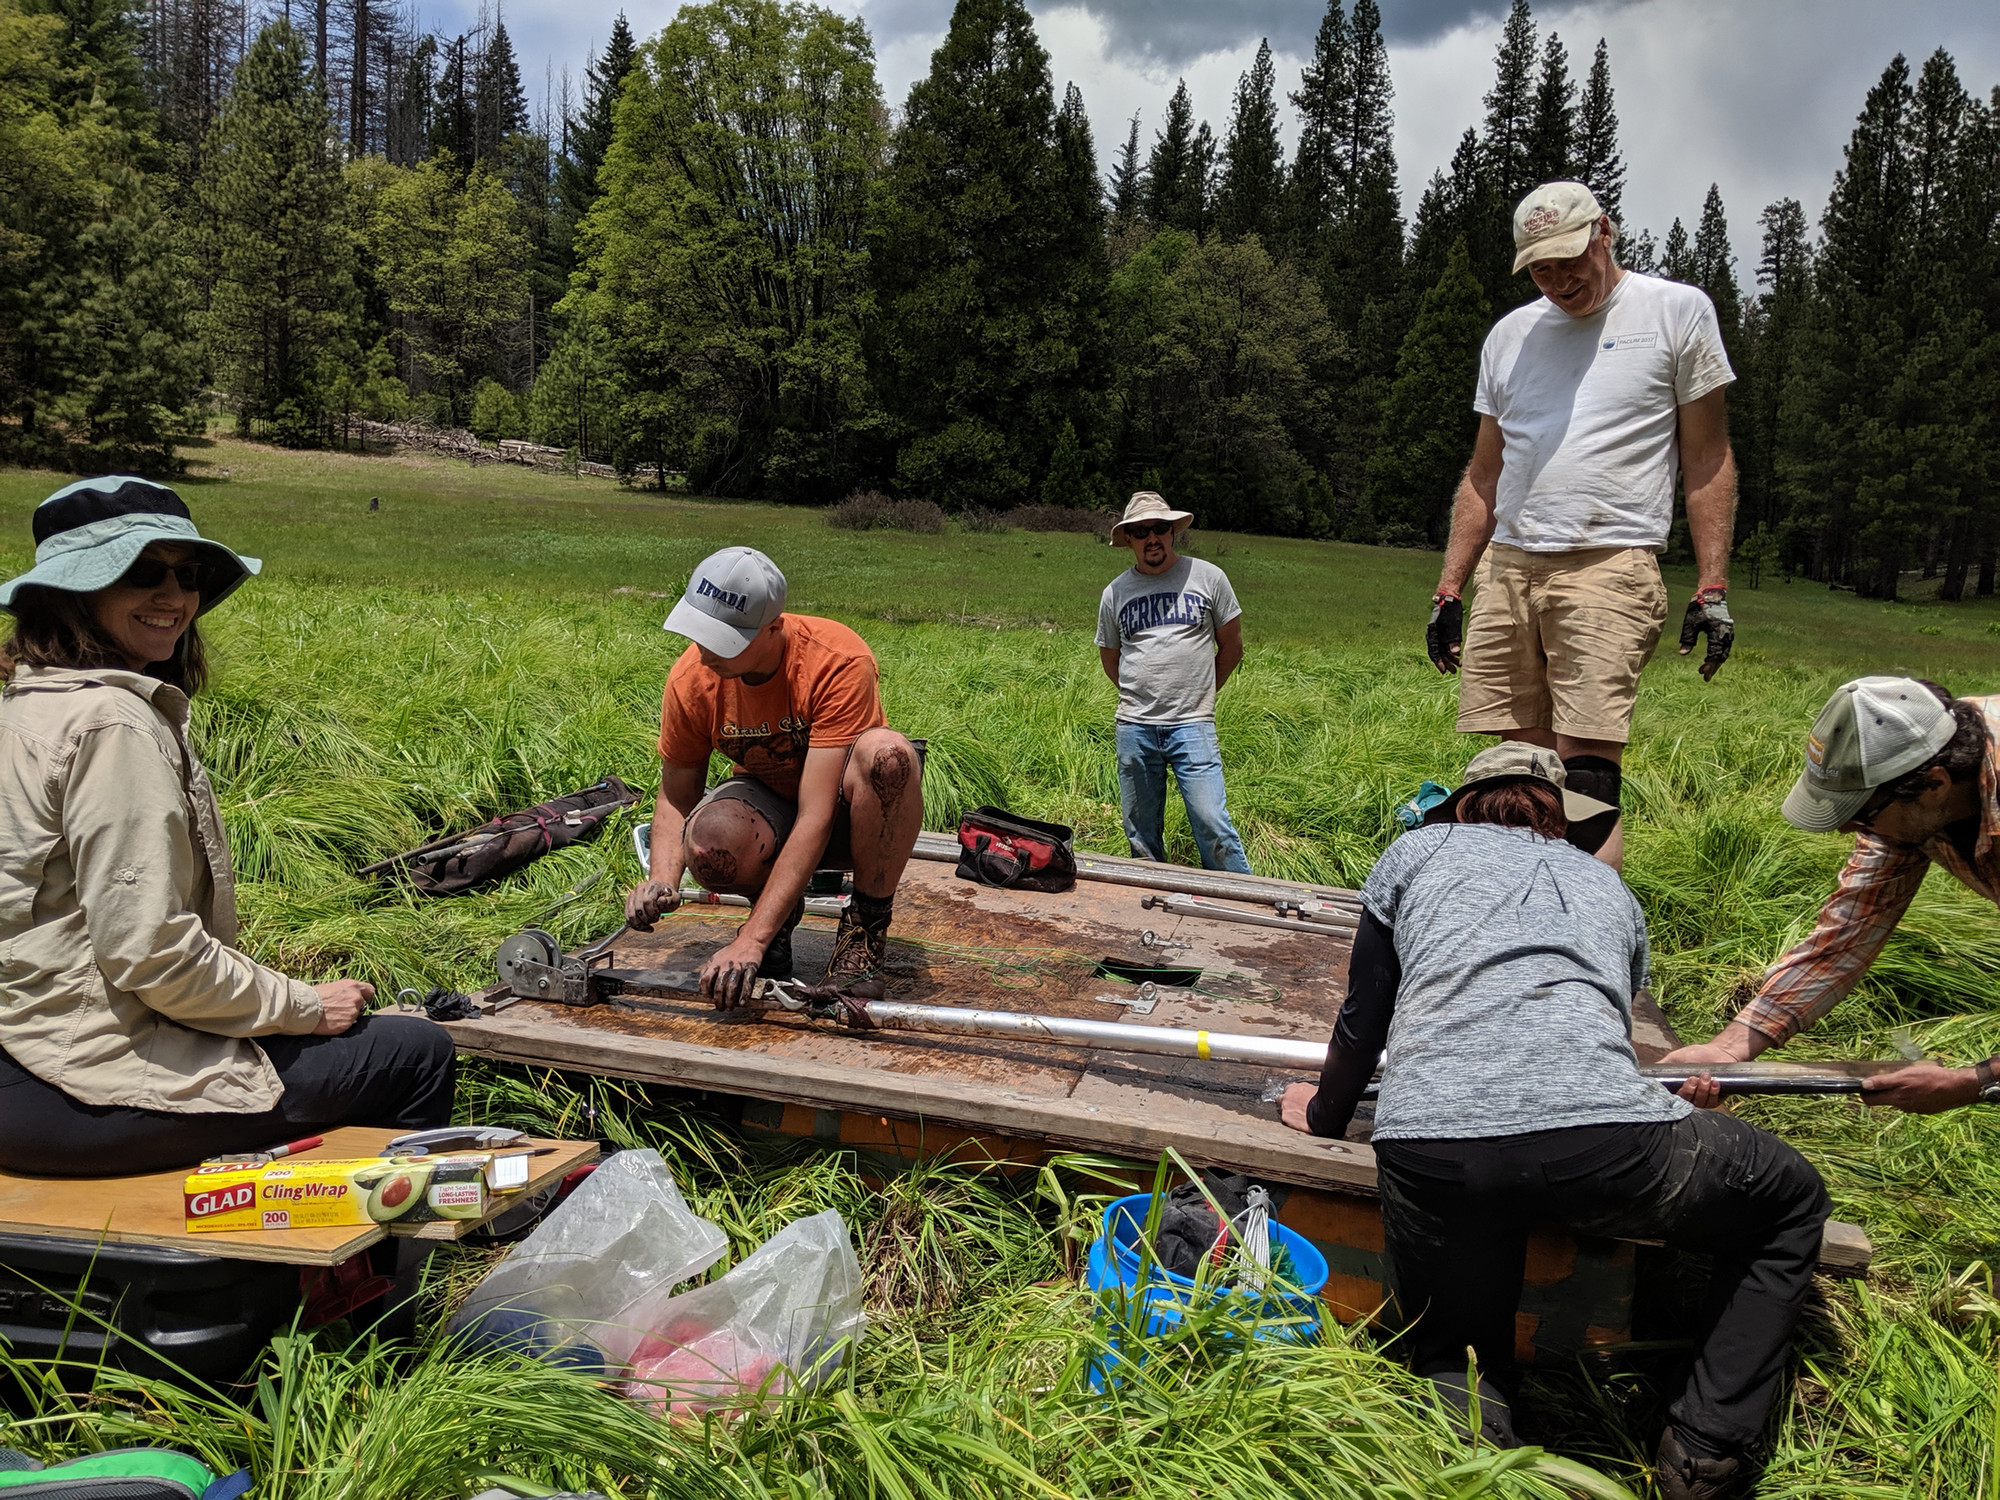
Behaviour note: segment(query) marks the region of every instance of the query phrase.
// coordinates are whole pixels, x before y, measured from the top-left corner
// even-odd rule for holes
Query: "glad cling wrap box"
[[[185,1180],[185,1229],[190,1232],[231,1232],[371,1224],[398,1225],[483,1218],[491,1205],[496,1184],[517,1176],[524,1161],[483,1153],[451,1156],[282,1161],[263,1165],[218,1165],[201,1168]]]

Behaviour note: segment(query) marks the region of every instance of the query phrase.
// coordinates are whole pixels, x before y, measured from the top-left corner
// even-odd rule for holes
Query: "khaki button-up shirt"
[[[186,737],[188,699],[177,688],[135,672],[20,667],[0,695],[0,1044],[20,1066],[86,1104],[128,1106],[176,1113],[259,1112],[275,1106],[284,1087],[254,1035],[312,1033],[322,1015],[316,991],[238,952],[234,880],[214,792]]]

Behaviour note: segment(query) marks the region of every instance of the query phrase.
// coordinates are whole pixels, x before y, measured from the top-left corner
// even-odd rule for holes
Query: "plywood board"
[[[96,1242],[154,1245],[224,1258],[308,1265],[333,1265],[386,1238],[384,1226],[345,1226],[265,1232],[189,1234],[184,1227],[183,1193],[186,1169],[128,1177],[97,1179],[37,1177],[0,1171],[0,1232]],[[534,1141],[534,1146],[552,1148],[547,1155],[532,1156],[528,1192],[539,1190],[597,1156],[596,1142]],[[386,1128],[346,1127],[329,1132],[324,1145],[299,1155],[298,1160],[356,1158],[374,1155],[400,1131]],[[445,1226],[413,1226],[403,1233],[455,1238],[475,1228],[480,1221],[457,1221]],[[521,1200],[511,1194],[495,1203],[494,1215]]]

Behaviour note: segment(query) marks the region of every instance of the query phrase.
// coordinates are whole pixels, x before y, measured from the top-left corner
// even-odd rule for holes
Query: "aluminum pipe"
[[[1358,927],[1359,916],[1330,911],[1309,921],[1282,916],[1272,910],[1256,911],[1221,904],[1203,897],[1177,893],[1166,895],[1150,895],[1142,899],[1142,908],[1149,910],[1157,908],[1176,916],[1209,919],[1277,929],[1296,934],[1336,937],[1347,937]]]
[[[866,1004],[867,1017],[881,1029],[1037,1042],[1128,1052],[1252,1063],[1295,1070],[1317,1071],[1324,1066],[1326,1044],[1291,1039],[1180,1028],[1153,1027],[1003,1011],[876,1001]]]

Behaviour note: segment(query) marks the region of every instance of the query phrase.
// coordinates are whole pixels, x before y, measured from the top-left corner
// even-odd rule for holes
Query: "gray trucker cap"
[[[1838,688],[1821,711],[1808,738],[1804,769],[1780,809],[1786,820],[1807,831],[1832,831],[1859,813],[1876,789],[1918,768],[1938,754],[1957,732],[1952,711],[1924,684],[1905,677],[1873,676],[1852,681]]]

